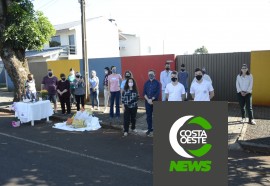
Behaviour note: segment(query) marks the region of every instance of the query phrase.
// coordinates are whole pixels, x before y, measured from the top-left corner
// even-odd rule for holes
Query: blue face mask
[[[52,72],[48,72],[48,76],[51,77],[52,77]]]
[[[150,74],[148,75],[150,80],[153,80],[155,76],[154,74]]]
[[[112,69],[112,73],[116,73],[116,69]]]

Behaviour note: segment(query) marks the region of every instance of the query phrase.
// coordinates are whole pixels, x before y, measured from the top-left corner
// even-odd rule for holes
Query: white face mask
[[[129,87],[133,87],[133,83],[128,83]]]

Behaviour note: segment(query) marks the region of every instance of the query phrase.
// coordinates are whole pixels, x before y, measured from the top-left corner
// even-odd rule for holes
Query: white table
[[[44,100],[46,101],[40,101],[33,103],[16,102],[15,105],[15,117],[18,117],[22,123],[30,122],[31,120],[31,125],[34,126],[34,121],[36,120],[40,120],[44,118],[47,118],[47,121],[49,121],[49,116],[52,116],[53,114],[53,110],[51,104],[49,100]]]

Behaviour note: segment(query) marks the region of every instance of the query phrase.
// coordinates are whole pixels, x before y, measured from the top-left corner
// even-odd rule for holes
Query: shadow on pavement
[[[270,157],[268,156],[260,156],[256,154],[246,153],[248,152],[234,151],[230,151],[229,154],[228,162],[229,176],[228,175],[229,186],[250,185],[248,186],[270,185],[270,168],[269,163]]]

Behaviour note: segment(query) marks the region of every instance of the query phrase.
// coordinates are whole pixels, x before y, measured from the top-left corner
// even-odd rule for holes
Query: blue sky
[[[257,50],[270,50],[270,0],[165,0],[160,1],[154,0],[86,0],[86,17],[90,17],[103,16],[115,19],[120,29],[125,33],[136,34],[147,40],[164,40],[166,45],[166,52],[178,54],[191,53],[197,48],[203,45],[212,53],[223,52],[233,52]],[[34,5],[36,10],[42,10],[53,24],[58,24],[78,20],[80,20],[80,5],[77,0],[35,0]]]

